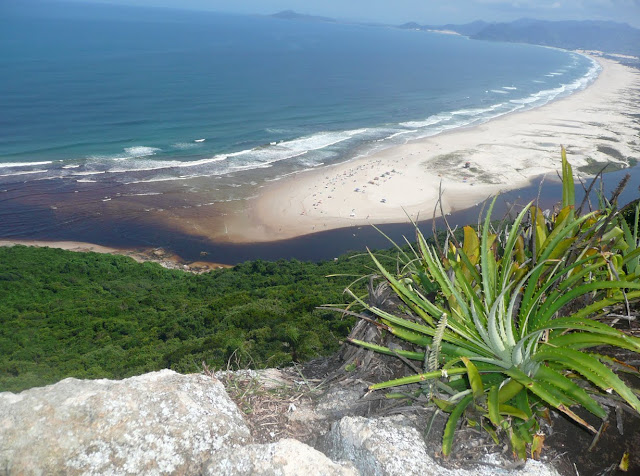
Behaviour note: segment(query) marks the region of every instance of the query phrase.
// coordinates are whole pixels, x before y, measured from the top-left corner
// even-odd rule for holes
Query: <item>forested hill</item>
[[[0,246],[0,391],[17,391],[54,382],[66,377],[87,378],[122,378],[164,368],[185,372],[199,372],[204,361],[212,368],[238,367],[276,367],[333,353],[354,321],[335,312],[318,310],[319,305],[345,302],[344,290],[358,275],[366,274],[370,258],[363,256],[342,256],[335,261],[308,263],[293,260],[272,262],[254,261],[200,275],[165,269],[155,263],[137,263],[132,258],[92,253],[78,253],[56,249]],[[348,275],[327,278],[336,274]]]
[[[600,50],[609,53],[640,56],[640,30],[623,23],[604,21],[549,21],[530,19],[522,19],[507,23],[488,23],[480,21],[461,25],[419,25],[415,23],[407,23],[400,27],[407,29],[434,30],[444,30],[453,31],[474,39],[483,40],[528,43],[570,49]]]

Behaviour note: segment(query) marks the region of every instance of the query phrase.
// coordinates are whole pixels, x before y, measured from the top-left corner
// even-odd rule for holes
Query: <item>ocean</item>
[[[256,196],[264,184],[301,171],[362,156],[407,141],[483,122],[511,112],[539,106],[586,87],[597,75],[600,67],[587,57],[567,51],[528,45],[473,41],[461,36],[353,24],[282,20],[270,17],[102,5],[7,0],[0,9],[0,200],[0,238],[74,239],[120,245],[164,245],[140,230],[127,234],[127,223],[144,221],[144,215],[174,207],[185,209],[246,200]],[[109,233],[101,224],[109,218]]]

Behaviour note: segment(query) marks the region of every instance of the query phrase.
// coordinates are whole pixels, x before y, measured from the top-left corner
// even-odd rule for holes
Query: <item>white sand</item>
[[[611,147],[626,157],[640,158],[639,122],[628,114],[640,112],[640,71],[606,59],[597,58],[604,69],[594,83],[584,90],[536,109],[503,116],[478,126],[442,134],[384,150],[371,156],[298,174],[272,184],[252,203],[248,213],[237,226],[230,226],[229,240],[240,242],[271,241],[341,227],[374,223],[407,222],[407,215],[424,219],[432,216],[441,181],[445,213],[469,207],[500,191],[525,186],[534,178],[549,173],[555,176],[560,167],[560,146],[567,147],[569,159],[575,168],[588,164],[588,158],[600,162],[616,161],[613,157],[597,150],[599,146]]]

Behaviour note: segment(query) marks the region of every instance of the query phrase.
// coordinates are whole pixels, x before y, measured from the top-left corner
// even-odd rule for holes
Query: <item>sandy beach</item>
[[[409,215],[413,220],[432,218],[441,183],[443,191],[443,209],[447,213],[469,207],[503,190],[523,187],[543,174],[556,178],[560,165],[560,147],[565,146],[575,171],[586,177],[588,171],[610,162],[626,165],[630,159],[640,159],[639,115],[640,71],[603,58],[596,58],[603,68],[597,79],[583,91],[532,110],[508,114],[477,126],[449,132],[384,150],[378,153],[333,166],[316,169],[285,178],[265,188],[258,198],[250,201],[248,210],[228,225],[226,239],[237,242],[251,242],[279,240],[330,229],[356,225],[406,222]],[[201,223],[201,229],[206,231],[207,223]]]

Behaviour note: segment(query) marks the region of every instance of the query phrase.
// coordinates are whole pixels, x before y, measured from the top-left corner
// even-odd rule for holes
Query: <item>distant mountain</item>
[[[626,24],[603,21],[563,21],[555,22],[527,19],[523,19],[508,23],[502,23],[490,24],[470,37],[474,39],[528,43],[572,49],[600,50],[605,52],[640,56],[640,31]]]
[[[400,28],[411,29],[446,31],[453,31],[471,38],[481,40],[526,43],[570,49],[600,50],[609,53],[640,56],[640,30],[626,24],[606,21],[545,21],[525,18],[508,23],[488,23],[480,21],[461,25],[420,25],[412,22],[400,26]]]
[[[310,15],[302,14],[296,12],[292,10],[286,10],[270,15],[273,17],[281,19],[292,20],[312,21],[317,22],[336,22],[336,20],[332,18],[319,16]]]

